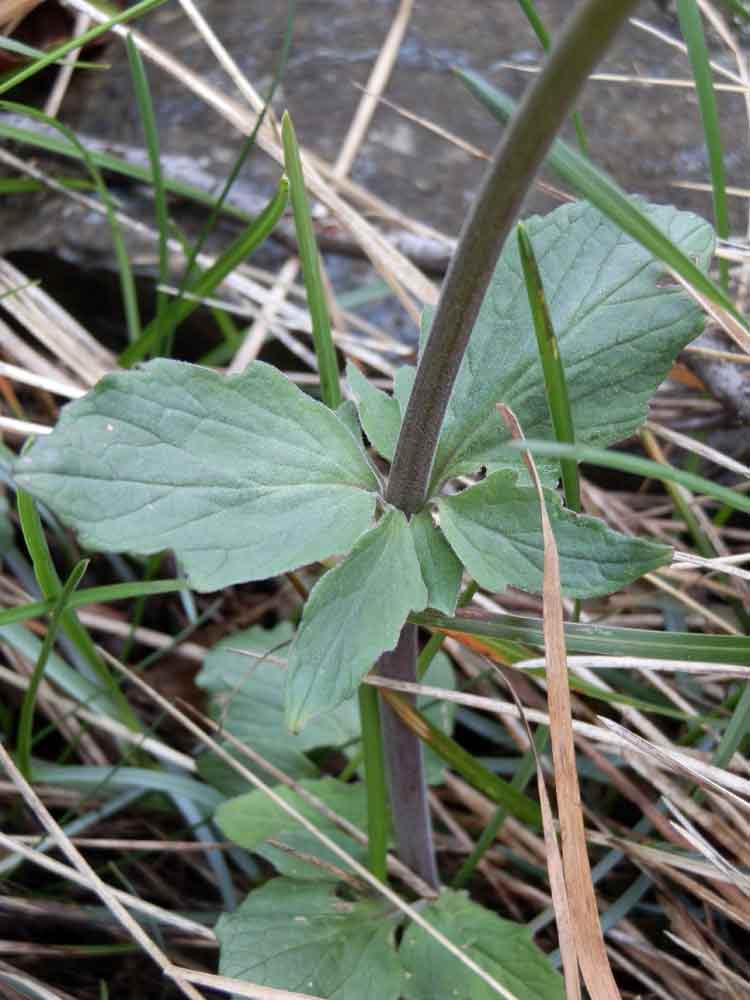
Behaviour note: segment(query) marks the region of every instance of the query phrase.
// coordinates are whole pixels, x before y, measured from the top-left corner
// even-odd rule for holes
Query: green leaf
[[[394,454],[401,423],[401,413],[398,401],[373,385],[352,362],[348,362],[346,372],[348,382],[355,399],[362,427],[373,446],[385,458],[391,462]]]
[[[444,890],[439,899],[423,910],[424,917],[511,992],[519,1000],[564,1000],[563,978],[553,969],[544,953],[534,944],[529,930],[525,927],[502,919],[469,899],[466,893]],[[495,1000],[497,993],[420,928],[412,923],[405,932],[400,949],[400,956],[407,973],[404,997],[408,1000],[454,1000],[458,997],[474,1000]]]
[[[289,660],[287,690],[287,725],[296,732],[311,719],[334,708],[355,694],[358,684],[369,671],[380,654],[395,647],[400,631],[410,611],[423,609],[427,602],[427,595],[407,520],[401,511],[389,510],[379,523],[360,538],[346,559],[322,577],[310,594]]]
[[[512,472],[500,471],[458,495],[441,499],[438,504],[442,528],[450,544],[473,578],[490,590],[500,590],[510,585],[532,592],[541,592],[544,557],[539,501],[534,487],[518,486]],[[554,491],[544,490],[546,503],[559,553],[561,581],[564,593],[576,597],[591,597],[615,591],[643,574],[669,561],[672,549],[649,541],[629,537],[609,529],[600,519],[575,514],[563,508]]]
[[[424,582],[428,591],[427,606],[448,614],[453,614],[455,610],[462,577],[462,566],[439,528],[434,525],[430,512],[426,509],[412,518],[409,523]]]
[[[215,820],[224,834],[241,847],[260,854],[272,863],[280,873],[296,878],[319,879],[324,876],[321,869],[304,860],[265,843],[269,839],[277,840],[298,852],[341,867],[341,859],[319,842],[317,838],[288,815],[263,792],[255,790],[221,803],[215,815]],[[327,777],[319,779],[302,779],[300,786],[323,801],[329,808],[364,831],[367,825],[367,807],[364,783],[350,784]],[[367,848],[355,841],[289,787],[275,789],[281,798],[294,807],[323,833],[363,863]]]
[[[406,410],[413,386],[416,374],[416,367],[409,365],[404,365],[397,369],[394,376],[394,397],[398,402],[401,418],[402,420]]]
[[[359,738],[359,721],[356,703],[352,699],[310,723],[301,734],[290,734],[284,723],[285,668],[272,660],[255,659],[233,651],[238,649],[284,658],[295,631],[287,621],[270,630],[254,627],[225,638],[210,651],[196,680],[197,685],[210,693],[209,712],[224,731],[258,752],[290,777],[297,778],[314,776],[318,770],[306,755],[308,751],[321,747],[339,747]],[[201,771],[211,782],[234,794],[247,789],[247,782],[209,753],[201,758]]]
[[[306,883],[278,877],[251,893],[235,913],[222,916],[215,930],[221,946],[220,974],[266,986],[339,1000],[397,1000],[403,989],[404,977],[393,943],[395,924],[384,903],[379,900],[351,901],[339,896],[331,883]]]
[[[256,361],[241,375],[227,377],[194,365],[159,359],[137,372],[108,374],[86,397],[65,407],[55,431],[39,441],[15,463],[18,484],[42,500],[79,533],[82,543],[90,548],[148,554],[172,547],[183,564],[193,588],[206,592],[235,583],[266,578],[335,553],[346,552],[372,520],[378,482],[349,431],[327,407],[307,396],[273,367]]]
[[[10,519],[10,509],[6,497],[0,494],[0,558],[14,546],[14,532],[13,525]]]
[[[578,202],[562,206],[545,217],[529,218],[526,227],[539,267],[552,323],[559,341],[577,440],[604,446],[626,437],[644,420],[647,401],[666,374],[677,352],[701,331],[703,314],[683,290],[664,281],[665,269],[650,253],[589,204]],[[534,331],[516,241],[510,240],[503,251],[474,328],[455,386],[442,430],[433,473],[433,492],[445,479],[486,466],[491,470],[508,465],[507,455],[496,454],[508,433],[493,408],[500,401],[513,408],[527,437],[553,437]],[[711,226],[695,216],[667,206],[642,205],[642,212],[674,242],[706,268],[714,246]]]

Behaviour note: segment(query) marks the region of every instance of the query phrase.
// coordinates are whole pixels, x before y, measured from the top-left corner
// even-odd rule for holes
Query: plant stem
[[[427,344],[421,358],[394,458],[387,493],[388,501],[409,515],[418,512],[424,505],[440,429],[468,340],[498,258],[525,195],[560,126],[565,121],[586,78],[633,7],[636,0],[585,0],[571,16],[554,46],[542,72],[532,84],[502,138],[460,236],[457,249],[447,274]]]
[[[381,698],[381,719],[389,781],[393,820],[399,856],[404,863],[437,890],[439,883],[434,851],[421,741],[409,728],[402,723],[392,708]],[[382,676],[397,680],[416,681],[415,667],[417,652],[417,628],[408,624],[403,627],[397,645],[393,651],[380,657],[377,672]]]

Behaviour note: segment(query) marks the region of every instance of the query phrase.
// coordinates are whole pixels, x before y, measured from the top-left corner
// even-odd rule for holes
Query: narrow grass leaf
[[[154,202],[155,219],[158,236],[158,254],[159,258],[158,275],[159,285],[167,285],[169,277],[169,261],[168,242],[170,229],[166,197],[166,190],[161,168],[160,148],[158,131],[148,79],[141,56],[131,36],[126,37],[126,48],[135,95],[149,159]],[[168,300],[165,292],[158,290],[156,302],[156,324],[160,327]]]
[[[32,561],[37,582],[44,598],[57,603],[63,588],[52,559],[39,515],[32,497],[22,489],[17,489],[17,505],[22,532]],[[88,632],[81,624],[71,607],[64,607],[60,613],[60,623],[63,630],[89,667],[95,677],[100,681],[113,705],[117,707],[118,719],[135,732],[141,728],[138,719],[114,678],[100,657]]]
[[[319,369],[322,399],[330,407],[335,410],[341,402],[338,363],[332,337],[330,321],[324,286],[321,275],[319,254],[315,238],[305,186],[303,169],[293,125],[289,113],[285,112],[282,119],[282,137],[285,167],[289,178],[291,199],[299,251],[311,320],[314,344]]]
[[[681,30],[686,43],[697,94],[710,168],[715,225],[719,236],[725,239],[730,236],[724,158],[719,117],[714,89],[709,55],[699,7],[695,0],[677,0],[677,11]],[[721,258],[719,265],[722,286],[725,292],[729,289],[729,262]]]
[[[519,224],[517,228],[518,246],[543,374],[546,393],[555,437],[558,441],[574,443],[575,437],[571,407],[557,339],[547,305],[542,279],[531,242],[523,225]],[[581,512],[579,477],[577,464],[569,459],[561,459],[560,463],[566,504],[572,511]]]
[[[33,731],[33,720],[36,697],[43,678],[46,665],[56,639],[63,615],[67,607],[69,599],[88,568],[88,560],[80,560],[72,570],[58,596],[39,655],[32,673],[22,702],[18,726],[17,757],[19,769],[27,780],[31,780],[31,755]]]

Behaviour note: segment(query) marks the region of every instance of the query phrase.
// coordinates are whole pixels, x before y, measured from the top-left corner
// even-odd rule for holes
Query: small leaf
[[[355,365],[349,362],[346,369],[349,385],[355,398],[362,428],[376,450],[387,460],[392,460],[400,430],[401,416],[398,401],[373,385],[359,370]]]
[[[311,719],[334,708],[353,696],[359,683],[372,667],[380,654],[395,647],[400,631],[410,611],[423,609],[427,602],[427,593],[406,518],[399,510],[389,510],[379,523],[360,538],[344,561],[324,575],[311,591],[289,660],[287,690],[287,725],[296,732]]]
[[[307,861],[265,843],[270,838],[277,840],[301,854],[311,856],[341,867],[341,859],[322,845],[316,837],[288,815],[263,792],[256,790],[238,796],[221,804],[215,814],[215,820],[225,836],[244,848],[262,855],[283,874],[304,879],[325,877],[323,870]],[[367,825],[367,807],[364,783],[349,784],[327,777],[320,779],[304,779],[299,782],[301,787],[321,800],[332,810],[364,831]],[[317,828],[360,861],[366,859],[366,848],[351,838],[294,791],[286,787],[275,789],[281,798],[314,823]]]
[[[449,545],[441,531],[434,525],[430,512],[426,509],[412,518],[409,523],[424,582],[428,591],[428,599],[427,606],[450,615],[454,613],[461,583],[462,565]]]
[[[284,723],[284,693],[286,669],[271,660],[255,659],[233,651],[238,649],[278,657],[286,656],[295,631],[287,621],[270,630],[254,627],[232,635],[218,643],[208,654],[196,679],[197,685],[210,693],[209,712],[223,730],[258,752],[292,778],[313,777],[318,770],[306,755],[307,751],[322,747],[340,747],[359,737],[359,721],[356,703],[351,700],[312,722],[301,735],[290,734]],[[203,754],[199,762],[201,773],[211,782],[232,795],[247,790],[247,783],[213,754]]]
[[[344,400],[337,408],[335,412],[340,421],[348,428],[359,445],[363,446],[362,436],[359,418],[356,406],[351,400]]]
[[[543,548],[539,503],[533,488],[517,485],[513,473],[500,471],[460,494],[439,500],[440,519],[445,536],[474,579],[491,590],[500,590],[510,585],[532,592],[542,592]],[[597,596],[617,590],[643,574],[669,561],[672,552],[668,547],[615,532],[598,519],[574,514],[563,508],[555,492],[544,490],[547,506],[559,552],[563,592],[575,597]]]
[[[205,368],[160,358],[139,371],[107,375],[86,397],[65,407],[55,432],[38,441],[14,466],[18,483],[43,501],[79,532],[82,543],[90,548],[147,554],[173,547],[195,590],[214,590],[233,583],[263,579],[348,549],[372,520],[378,482],[350,432],[330,410],[298,389],[276,369],[256,361],[241,375],[225,377]]]
[[[551,320],[558,337],[577,441],[603,446],[625,438],[643,421],[648,399],[665,376],[678,351],[699,332],[703,324],[702,312],[681,288],[662,284],[664,266],[587,202],[566,204],[544,217],[531,217],[526,224],[543,282]],[[487,465],[489,472],[509,464],[507,456],[497,453],[508,436],[493,407],[501,401],[513,409],[527,437],[553,437],[542,375],[516,241],[509,240],[502,254],[472,333],[443,424],[433,475],[433,493],[443,480]],[[706,270],[715,240],[710,226],[694,215],[666,206],[641,205],[642,213]]]
[[[416,367],[409,365],[404,365],[397,369],[394,376],[394,397],[398,402],[402,420],[407,407],[413,386],[416,374]]]
[[[426,919],[504,986],[519,1000],[564,1000],[563,978],[553,969],[544,953],[534,945],[530,931],[524,926],[504,920],[469,899],[466,893],[444,890],[439,899],[421,911]],[[404,934],[399,954],[407,974],[404,996],[407,1000],[453,1000],[457,997],[475,1000],[496,1000],[497,993],[419,927],[411,923]]]
[[[335,886],[330,883],[297,882],[286,878],[276,878],[251,893],[235,913],[222,916],[215,930],[221,946],[220,971],[222,975],[249,981],[259,985],[341,1000],[396,1000],[401,995],[404,977],[393,943],[394,923],[383,902],[376,900],[350,901],[337,895]]]

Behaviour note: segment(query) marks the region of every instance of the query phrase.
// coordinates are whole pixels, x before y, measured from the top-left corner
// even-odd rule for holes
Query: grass
[[[170,555],[157,564],[128,557],[94,557],[88,564],[63,526],[22,496],[0,515],[0,539],[5,557],[0,582],[0,729],[3,739],[1,907],[8,918],[0,985],[14,995],[95,998],[139,988],[144,996],[200,996],[216,971],[215,917],[262,879],[262,868],[207,824],[224,794],[197,765],[195,747],[214,750],[233,780],[269,788],[295,783],[255,749],[217,731],[194,674],[214,642],[252,624],[296,619],[316,572],[208,596],[188,594]],[[739,460],[705,444],[712,426],[728,418],[700,386],[673,378],[653,398],[651,421],[673,438],[649,435],[613,453],[577,446],[565,416],[565,393],[550,350],[547,360],[558,442],[531,442],[532,453],[560,458],[567,492],[619,529],[673,542],[682,554],[674,563],[616,596],[587,602],[577,623],[565,608],[570,700],[589,859],[610,961],[623,996],[743,997],[750,987],[746,906],[750,725],[750,640],[744,631],[750,579],[748,497]],[[130,35],[126,45],[149,166],[136,167],[101,151],[89,152],[57,122],[52,138],[3,121],[0,130],[26,142],[30,170],[34,144],[66,155],[64,189],[110,219],[130,343],[118,363],[131,364],[151,353],[180,349],[180,325],[209,298],[223,324],[222,360],[229,363],[248,337],[269,354],[282,348],[292,377],[337,406],[338,370],[332,345],[389,384],[404,349],[394,335],[360,314],[361,286],[332,298],[299,184],[300,156],[314,172],[307,187],[378,273],[363,297],[390,295],[407,319],[435,297],[434,283],[382,236],[363,191],[297,146],[288,120],[278,129],[268,101],[246,80],[236,103],[169,53]],[[459,706],[453,740],[426,726],[431,742],[453,766],[432,796],[442,876],[509,918],[530,924],[537,942],[554,956],[559,944],[534,786],[535,752],[549,784],[548,736],[558,723],[545,709],[542,599],[519,592],[486,593],[469,582],[459,616],[417,615],[424,642],[419,677],[439,648],[450,654],[457,691],[416,686],[434,701]],[[214,198],[163,173],[150,91],[155,77],[148,60],[165,69],[247,139],[241,159],[257,144],[289,173],[305,287],[247,258],[266,238],[287,206],[284,182],[260,217],[248,218],[232,204],[232,181]],[[119,360],[56,303],[33,274],[0,269],[0,308],[27,340],[7,340],[2,359],[17,367],[0,371],[0,427],[19,446],[25,425],[50,426],[66,398],[86,388]],[[598,201],[710,302],[747,360],[741,290],[747,265],[721,261],[718,284],[699,279],[691,261],[677,258],[587,159],[558,143],[549,162],[569,189]],[[139,302],[122,236],[136,224],[113,200],[109,178],[118,173],[150,186],[154,201],[151,235],[161,289],[152,316]],[[707,143],[716,222],[725,236],[727,183],[705,46],[701,4],[679,3]],[[242,216],[242,230],[217,253],[179,233],[169,211],[175,193],[208,205],[210,220]],[[406,882],[417,899],[431,894],[384,851],[382,822],[370,860],[377,873]],[[355,744],[315,756],[328,773],[355,775],[361,749]],[[78,48],[76,39],[13,75],[16,83]],[[537,293],[540,344],[554,344],[528,254],[528,287]],[[336,864],[382,891],[369,873],[338,846]],[[500,115],[508,104],[466,73],[465,80]],[[46,185],[52,179],[43,170],[3,189],[6,198],[18,196],[20,182]],[[169,274],[183,268],[178,296],[165,290]],[[419,231],[419,223],[392,209],[403,230]],[[424,719],[392,698],[424,733]],[[523,2],[517,18],[535,17],[535,4]],[[159,4],[131,7],[122,23]],[[363,691],[364,712],[372,708],[375,688]],[[197,45],[210,43],[196,20]],[[523,723],[536,727],[533,747]],[[284,648],[269,654],[283,666]],[[77,160],[86,174],[70,176]]]

